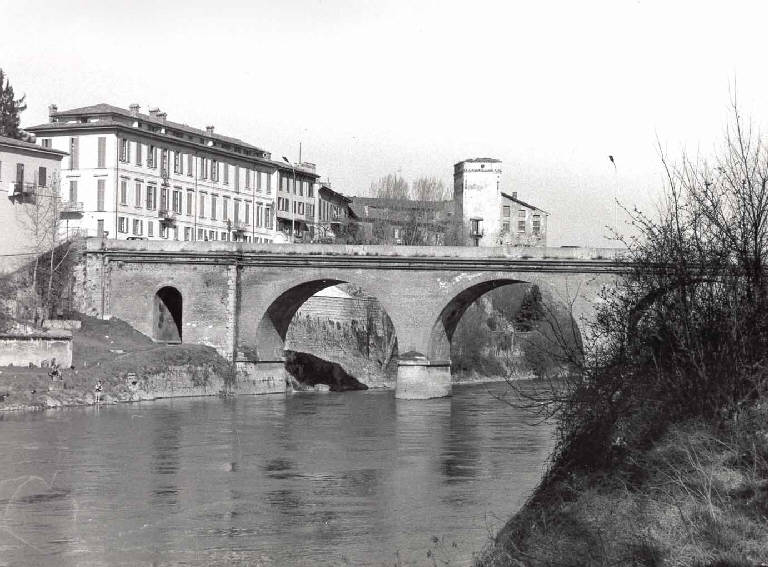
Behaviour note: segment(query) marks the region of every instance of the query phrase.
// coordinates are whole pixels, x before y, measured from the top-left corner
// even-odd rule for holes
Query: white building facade
[[[292,173],[290,164],[273,161],[269,152],[237,139],[216,134],[212,125],[203,130],[168,121],[166,114],[157,110],[142,114],[138,105],[131,105],[128,110],[105,104],[59,112],[55,106],[50,106],[50,122],[27,129],[36,134],[40,145],[70,153],[62,163],[61,190],[64,206],[73,212],[69,220],[69,230],[87,235],[122,239],[137,238],[201,241],[220,240],[250,242],[273,242],[277,236],[276,197],[281,173]]]
[[[57,199],[60,182],[60,164],[66,152],[43,148],[32,143],[0,136],[0,237],[0,274],[7,273],[32,260],[35,254],[41,254],[57,244],[60,204]]]
[[[498,246],[502,245],[523,246],[546,246],[547,217],[549,213],[517,198],[517,193],[507,194],[501,190],[502,161],[492,158],[472,158],[454,164],[454,199],[456,214],[467,228],[468,244],[476,246]]]

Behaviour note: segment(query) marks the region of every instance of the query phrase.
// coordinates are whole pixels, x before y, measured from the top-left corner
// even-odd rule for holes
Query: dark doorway
[[[174,287],[167,286],[162,288],[155,294],[154,301],[154,338],[158,341],[170,343],[182,343],[182,294]]]

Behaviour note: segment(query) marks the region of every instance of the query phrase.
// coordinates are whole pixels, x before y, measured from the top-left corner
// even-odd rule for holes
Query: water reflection
[[[394,563],[397,554],[405,564],[423,561],[435,535],[458,545],[450,548],[455,563],[466,562],[487,540],[489,518],[505,519],[535,484],[551,446],[550,429],[526,427],[523,416],[479,387],[457,388],[453,398],[416,402],[396,400],[391,392],[353,392],[330,395],[256,396],[233,399],[177,400],[104,408],[100,411],[76,410],[4,417],[0,440],[0,478],[21,480],[0,482],[0,565],[133,565],[142,563],[172,565],[251,564],[302,565],[351,563],[356,565]],[[18,493],[18,485],[35,474],[46,482],[31,482]]]

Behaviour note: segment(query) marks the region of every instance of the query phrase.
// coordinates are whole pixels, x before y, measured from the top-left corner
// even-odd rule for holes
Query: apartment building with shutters
[[[332,189],[330,182],[320,182],[317,188],[317,203],[314,221],[314,236],[316,241],[327,242],[334,242],[348,227],[349,222],[355,216],[350,207],[352,199]]]
[[[318,201],[318,177],[315,164],[304,162],[289,165],[288,170],[281,171],[278,175],[278,189],[276,198],[277,230],[283,235],[282,242],[307,243],[315,241],[315,217]]]
[[[66,205],[83,211],[81,217],[70,227],[87,235],[122,239],[137,238],[201,241],[219,240],[266,243],[274,241],[277,234],[275,198],[282,175],[293,173],[290,164],[273,161],[269,152],[238,139],[216,133],[213,126],[200,129],[168,120],[166,113],[153,108],[145,115],[137,104],[125,109],[106,104],[100,104],[60,112],[54,104],[49,107],[49,123],[26,128],[37,135],[40,146],[70,153],[62,165],[62,194]]]

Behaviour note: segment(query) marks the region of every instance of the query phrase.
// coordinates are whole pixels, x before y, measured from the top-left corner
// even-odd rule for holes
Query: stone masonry
[[[601,287],[614,283],[616,275],[626,269],[616,251],[595,249],[405,247],[310,245],[269,245],[217,242],[108,241],[88,239],[83,282],[88,288],[80,308],[86,313],[106,318],[119,317],[149,336],[154,336],[152,307],[156,293],[165,286],[176,288],[183,298],[179,315],[183,342],[211,345],[251,376],[279,380],[289,325],[300,308],[315,292],[346,281],[377,299],[391,320],[398,342],[397,396],[405,397],[432,397],[450,394],[450,340],[465,309],[484,293],[505,285],[526,282],[537,285],[545,295],[570,307],[576,321],[590,319]]]

